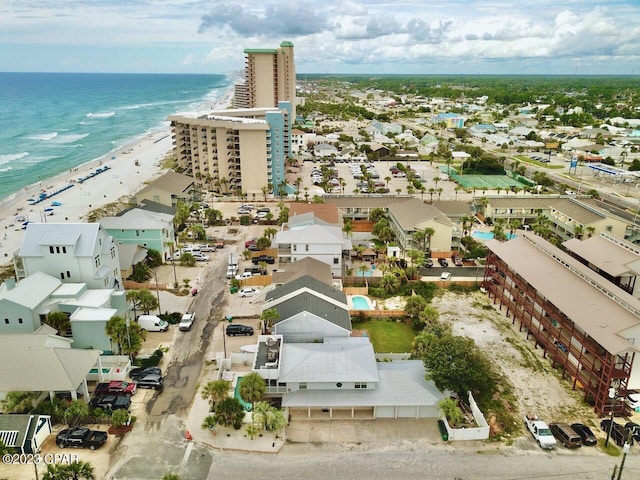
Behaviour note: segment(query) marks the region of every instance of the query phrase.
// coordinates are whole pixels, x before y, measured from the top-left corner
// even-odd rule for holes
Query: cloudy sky
[[[276,48],[284,39],[294,43],[297,73],[570,74],[640,74],[640,0],[283,0],[0,0],[0,70],[5,71],[200,73],[226,73],[243,68],[243,48]]]

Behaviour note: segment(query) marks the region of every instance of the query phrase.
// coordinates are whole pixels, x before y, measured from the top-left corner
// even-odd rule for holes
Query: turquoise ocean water
[[[0,73],[0,201],[22,188],[103,156],[139,137],[168,125],[165,118],[172,113],[192,110],[204,104],[212,104],[226,93],[232,85],[232,78],[220,75],[114,74],[23,73]]]

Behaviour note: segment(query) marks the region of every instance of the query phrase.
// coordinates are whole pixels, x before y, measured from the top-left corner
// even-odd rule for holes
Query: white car
[[[640,393],[629,393],[626,397],[625,401],[630,408],[635,412],[640,412]]]
[[[246,288],[242,288],[239,292],[239,296],[242,297],[251,297],[255,295],[258,291],[256,288],[248,287],[244,287]]]
[[[208,255],[200,253],[201,252],[194,252],[192,255],[196,261],[209,261],[210,257]]]
[[[178,327],[180,331],[187,331],[191,329],[192,325],[195,320],[195,313],[191,312],[186,312],[182,317]]]
[[[451,273],[449,272],[442,272],[440,276],[440,279],[443,280],[449,280],[451,277]]]

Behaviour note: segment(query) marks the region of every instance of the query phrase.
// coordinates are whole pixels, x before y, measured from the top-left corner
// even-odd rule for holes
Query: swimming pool
[[[368,297],[358,295],[351,297],[352,304],[354,310],[371,310],[372,308],[370,304]]]
[[[235,398],[239,400],[240,403],[245,411],[251,411],[252,407],[252,404],[245,401],[241,396],[239,392],[241,381],[243,377],[238,377],[237,380],[234,394]]]
[[[474,231],[471,234],[472,237],[479,240],[489,240],[494,239],[494,232]],[[515,234],[507,233],[506,235],[508,240],[510,240],[516,237],[516,235]]]

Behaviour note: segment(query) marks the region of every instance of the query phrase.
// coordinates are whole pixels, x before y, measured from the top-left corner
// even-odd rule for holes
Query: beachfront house
[[[144,203],[145,199],[170,207],[176,207],[178,201],[182,201],[187,203],[194,200],[198,200],[193,177],[172,171],[167,171],[166,173],[151,182],[144,188],[135,194],[135,201],[139,204]]]
[[[64,283],[86,283],[89,289],[97,289],[112,288],[118,290],[123,290],[118,253],[115,241],[98,223],[30,223],[27,227],[22,245],[13,257],[16,277],[19,281],[37,272],[42,272],[59,279]]]
[[[165,261],[170,258],[171,252],[171,247],[175,242],[175,236],[173,220],[175,215],[163,213],[158,213],[138,208],[134,208],[114,217],[104,217],[99,220],[101,226],[113,237],[119,248],[122,244],[131,245],[138,245],[148,250],[153,249],[160,253]]]
[[[319,341],[326,337],[348,337],[351,333],[351,321],[346,296],[343,292],[311,276],[303,276],[269,292],[263,305],[263,310],[273,309],[278,312],[279,318],[274,321],[270,329],[271,333],[283,336],[285,342],[294,343],[299,343]]]

